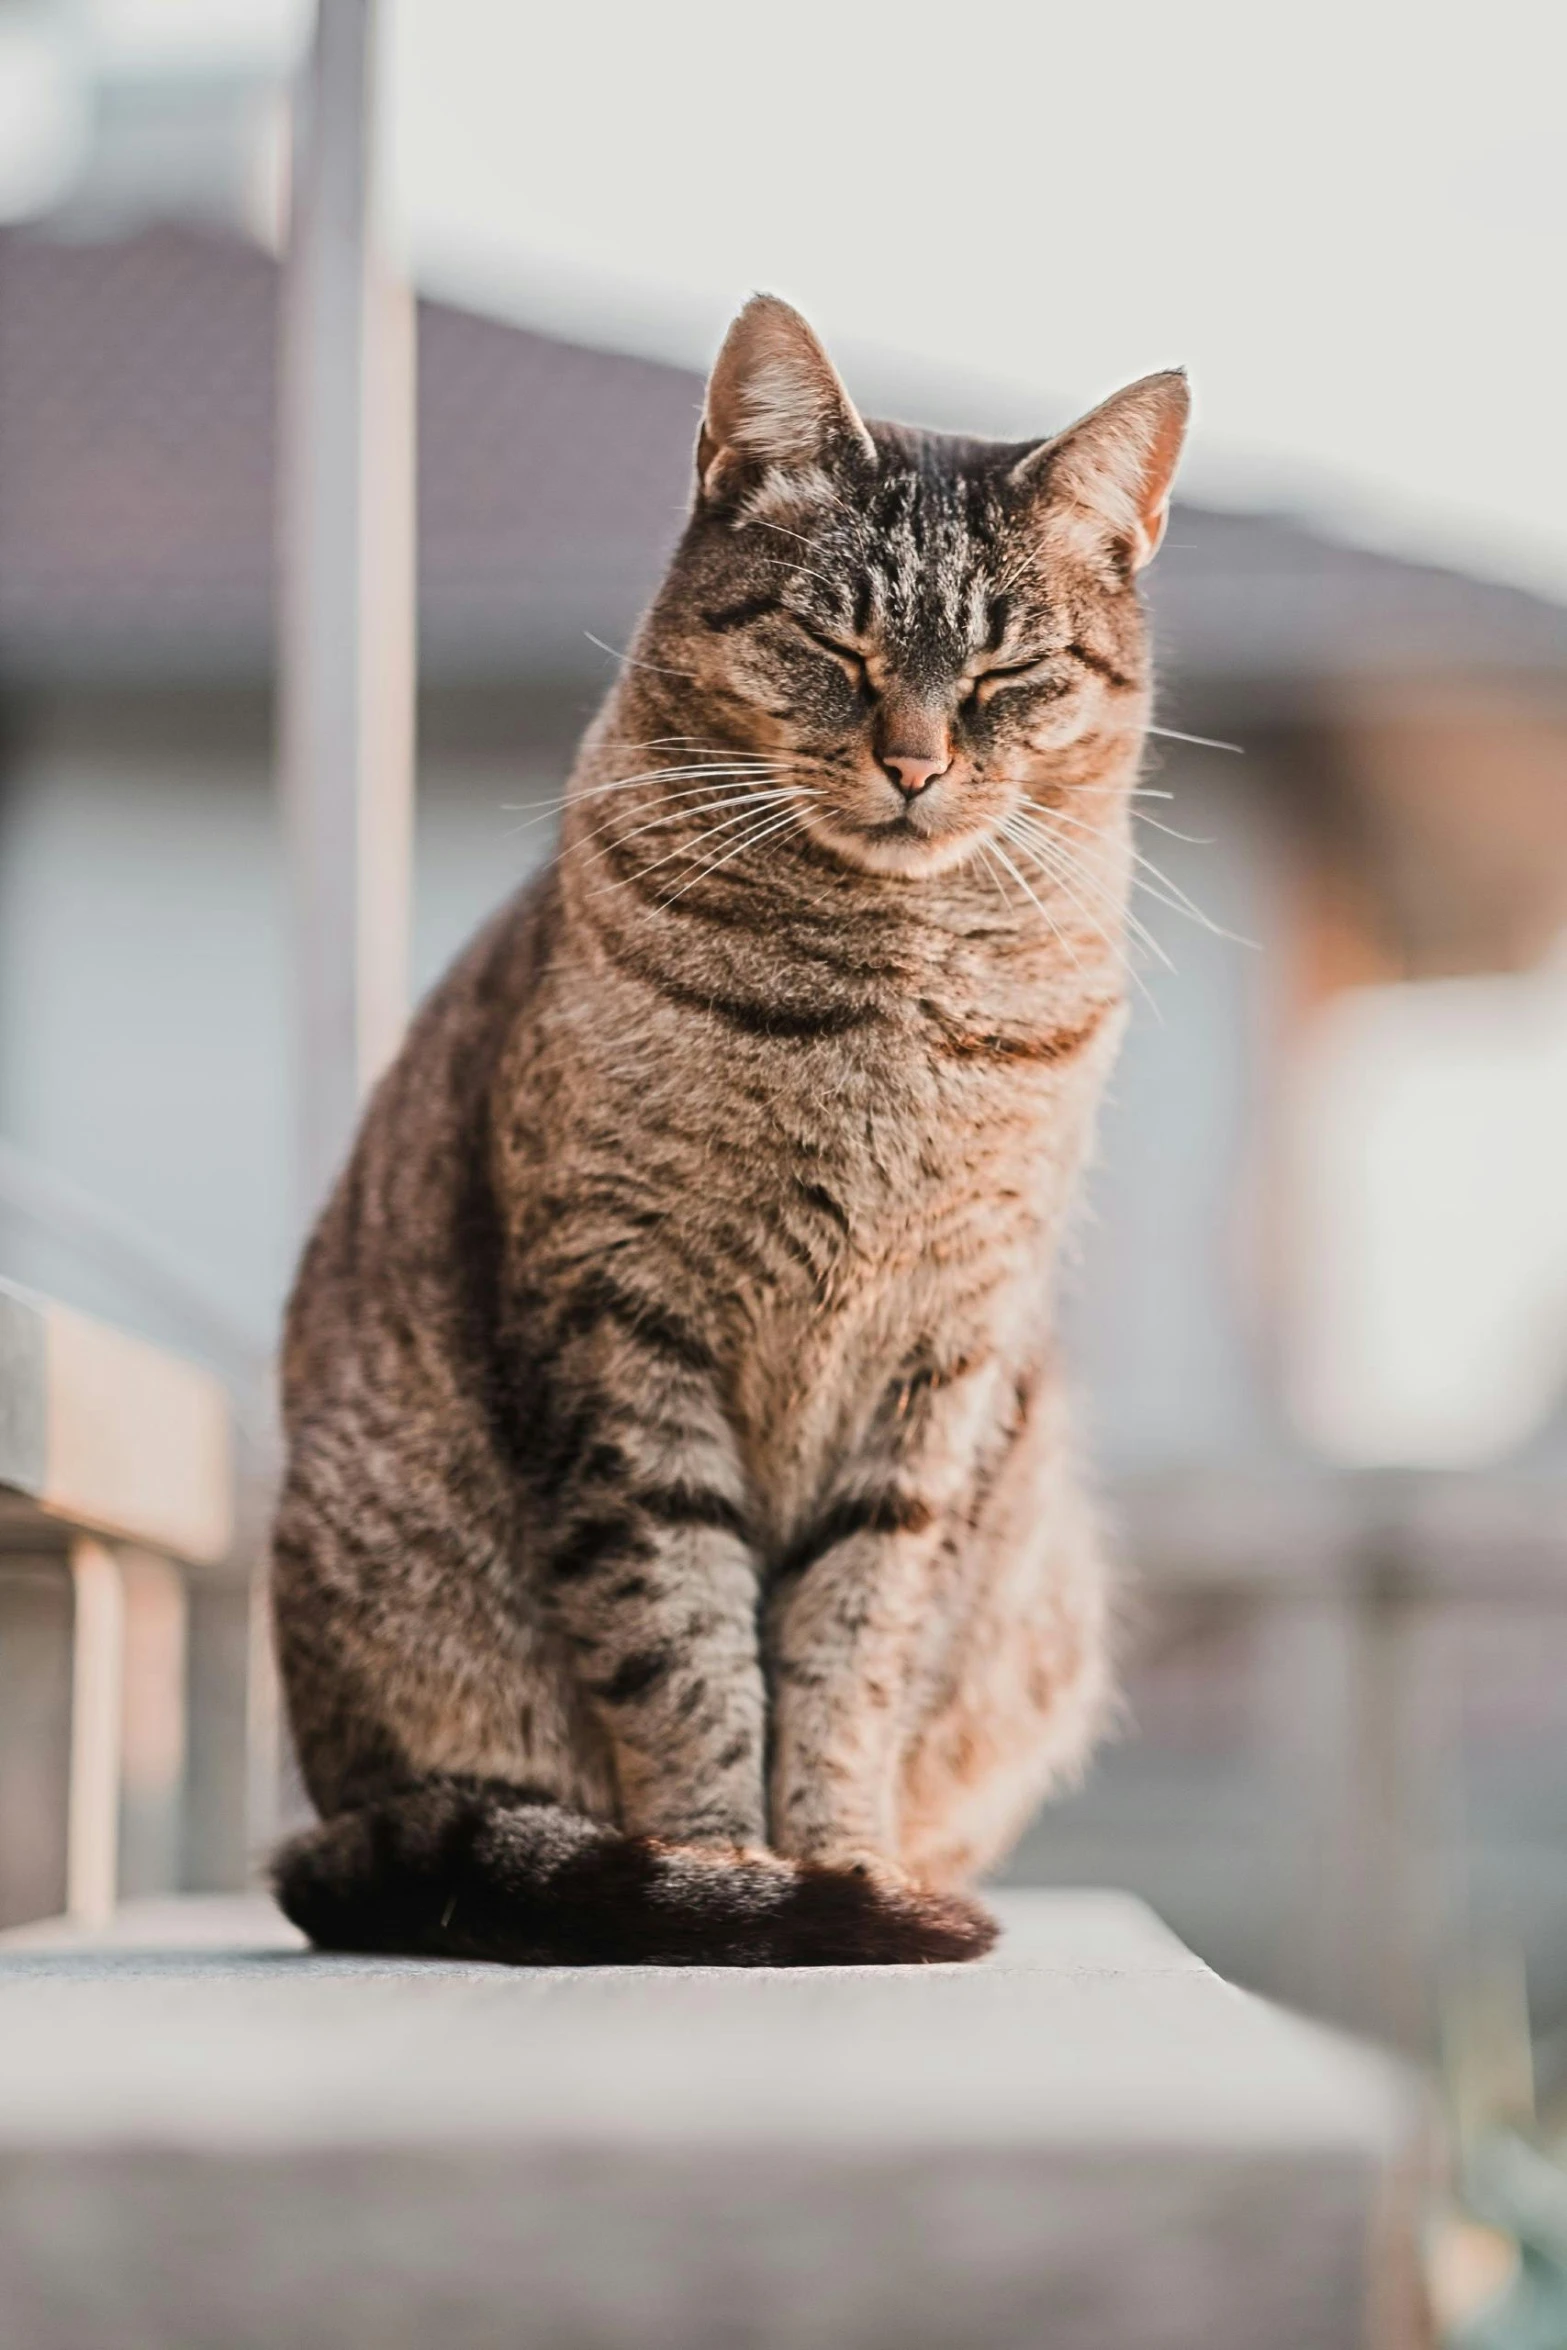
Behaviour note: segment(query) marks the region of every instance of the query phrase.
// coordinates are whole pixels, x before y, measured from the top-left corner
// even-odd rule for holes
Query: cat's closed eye
[[[1014,687],[1027,687],[1037,694],[1043,693],[1049,698],[1056,698],[1068,691],[1072,680],[1063,671],[1057,654],[1043,654],[991,666],[975,675],[968,683],[961,706],[983,708],[999,693]]]
[[[865,657],[853,648],[826,634],[793,613],[786,615],[798,632],[819,651],[838,663],[850,680],[869,694],[874,694]]]

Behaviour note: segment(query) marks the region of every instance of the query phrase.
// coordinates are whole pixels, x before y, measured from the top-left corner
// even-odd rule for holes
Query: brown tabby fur
[[[521,1959],[788,1962],[973,1956],[994,1930],[963,1888],[1003,1852],[1049,1784],[1081,1763],[1105,1704],[1105,1574],[1075,1477],[1051,1332],[1052,1263],[1121,1023],[1130,798],[1148,714],[1148,660],[1134,573],[1155,549],[1187,412],[1182,377],[1149,377],[1050,443],[998,447],[864,423],[798,315],[758,298],[732,328],[708,392],[692,521],[572,776],[555,863],[475,941],[418,1016],[307,1251],[289,1313],[284,1382],[290,1461],[276,1535],[276,1624],[296,1743],[322,1821],[279,1856],[282,1904],[320,1943]]]

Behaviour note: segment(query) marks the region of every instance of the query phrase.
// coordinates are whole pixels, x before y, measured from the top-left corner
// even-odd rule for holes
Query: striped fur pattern
[[[1130,800],[1148,715],[1148,655],[1135,575],[1157,544],[1187,409],[1182,377],[1146,378],[1051,442],[998,447],[863,422],[811,331],[786,305],[759,297],[733,326],[709,388],[690,525],[572,775],[554,864],[478,938],[417,1017],[306,1253],[289,1313],[284,1373],[289,1459],[274,1548],[277,1633],[297,1749],[322,1821],[279,1856],[282,1904],[320,1943],[531,1961],[873,1962],[977,1955],[993,1930],[967,1889],[1090,1746],[1107,1699],[1105,1571],[1077,1478],[1052,1338],[1052,1266],[1123,1015]]]

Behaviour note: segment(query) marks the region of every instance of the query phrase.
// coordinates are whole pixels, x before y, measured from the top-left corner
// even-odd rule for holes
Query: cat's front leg
[[[557,1391],[545,1399],[537,1441],[542,1473],[539,1556],[541,1592],[608,1747],[617,1787],[620,1825],[675,1842],[762,1847],[766,1840],[764,1761],[766,1708],[758,1639],[759,1570],[747,1531],[742,1477],[726,1423],[707,1379],[673,1353],[669,1331],[648,1315],[614,1329],[612,1346],[598,1346],[591,1379],[568,1353]]]
[[[817,1546],[787,1563],[768,1611],[772,1690],[770,1824],[773,1846],[792,1857],[898,1875],[898,1783],[912,1673],[918,1656],[932,1564],[943,1537],[942,1515],[916,1492],[887,1488],[873,1496],[839,1502],[827,1517]]]
[[[870,1418],[851,1467],[781,1563],[769,1596],[766,1648],[772,1701],[769,1818],[773,1845],[790,1856],[894,1872],[899,1868],[899,1780],[914,1684],[926,1655],[935,1577],[1005,1383],[985,1331],[953,1329],[940,1344],[923,1345],[891,1380]]]

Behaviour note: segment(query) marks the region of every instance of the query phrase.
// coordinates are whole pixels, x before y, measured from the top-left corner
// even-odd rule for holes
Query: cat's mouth
[[[809,821],[809,829],[840,861],[857,870],[882,876],[915,879],[947,872],[965,860],[982,842],[988,827],[970,820],[954,820],[950,810],[943,815],[917,801],[893,815],[857,820],[841,811],[821,812]]]

